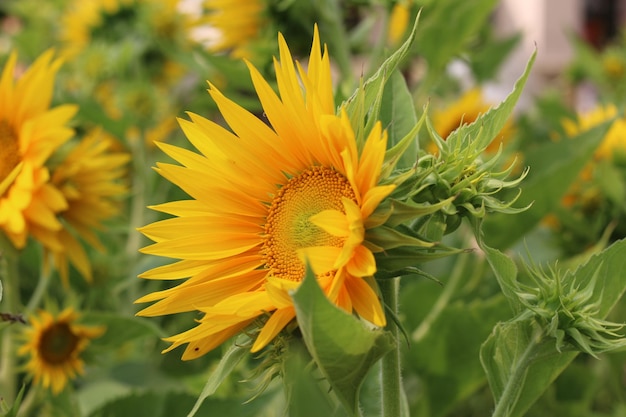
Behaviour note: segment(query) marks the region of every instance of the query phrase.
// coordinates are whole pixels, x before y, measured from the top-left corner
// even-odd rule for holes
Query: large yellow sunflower
[[[258,37],[266,19],[267,3],[261,0],[205,0],[203,4],[208,13],[203,21],[218,32],[218,36],[209,43],[209,49],[214,52],[230,52],[233,57],[244,58],[250,58],[249,44]]]
[[[231,131],[195,114],[190,114],[191,121],[181,120],[182,129],[200,154],[166,144],[160,145],[163,150],[182,165],[158,164],[159,173],[189,194],[193,199],[162,204],[152,208],[176,216],[146,226],[139,230],[156,243],[141,249],[147,253],[181,260],[146,272],[140,277],[158,280],[188,279],[177,286],[141,297],[137,302],[157,302],[137,313],[145,317],[192,311],[204,312],[196,327],[164,340],[173,343],[166,351],[188,343],[182,359],[194,359],[206,353],[254,322],[263,324],[251,351],[258,351],[268,344],[296,316],[289,291],[297,287],[305,275],[305,259],[310,263],[321,287],[332,303],[378,326],[385,326],[385,317],[373,278],[376,268],[375,258],[365,237],[366,230],[377,225],[372,215],[383,199],[392,192],[394,185],[380,185],[381,168],[386,150],[387,136],[378,122],[366,139],[358,143],[345,111],[335,114],[328,53],[325,47],[322,55],[318,31],[316,27],[307,70],[294,62],[283,37],[279,35],[280,60],[274,60],[279,96],[253,65],[247,64],[267,121],[261,120],[224,96],[211,84],[209,91]]]
[[[18,249],[24,247],[29,232],[48,247],[60,249],[60,245],[53,235],[63,227],[54,214],[68,206],[62,194],[49,184],[49,172],[45,164],[52,153],[73,135],[73,130],[66,125],[77,111],[77,106],[67,105],[50,108],[55,75],[60,65],[60,61],[53,58],[53,51],[48,51],[40,56],[18,79],[14,80],[17,59],[16,54],[11,54],[5,66],[0,81],[0,192],[0,228]]]
[[[55,317],[47,311],[41,311],[36,315],[30,317],[30,325],[25,332],[26,343],[21,346],[18,352],[21,355],[29,355],[30,358],[25,366],[27,372],[34,376],[34,382],[52,390],[55,394],[61,392],[69,380],[84,372],[84,363],[80,356],[92,339],[98,337],[105,331],[104,327],[98,326],[83,326],[75,323],[79,316],[72,308],[67,308]]]
[[[56,265],[64,282],[68,280],[68,259],[89,282],[93,276],[88,256],[77,238],[72,231],[98,250],[104,249],[95,232],[102,229],[104,221],[118,214],[120,210],[120,199],[128,190],[123,180],[126,175],[126,165],[131,158],[128,154],[111,150],[115,142],[98,128],[87,135],[71,149],[60,164],[54,169],[51,180],[52,184],[60,190],[69,205],[58,214],[69,226],[58,231],[58,238],[63,247],[63,251],[53,251]]]

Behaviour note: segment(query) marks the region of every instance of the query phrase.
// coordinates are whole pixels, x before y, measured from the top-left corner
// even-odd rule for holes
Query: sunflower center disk
[[[290,179],[278,192],[271,203],[265,227],[266,238],[264,244],[265,263],[270,270],[270,275],[281,278],[297,281],[304,279],[305,267],[298,255],[298,250],[309,247],[322,246],[342,247],[345,239],[331,235],[310,221],[311,217],[325,210],[337,210],[345,213],[342,202],[343,197],[355,200],[355,196],[349,181],[340,173],[330,168],[324,167],[313,167]]]
[[[17,138],[13,130],[6,122],[0,120],[0,184],[8,176],[19,163],[21,159],[18,142]]]
[[[79,337],[73,333],[70,327],[67,323],[57,323],[45,331],[42,335],[39,348],[43,359],[49,364],[56,364],[63,363],[72,357],[78,345]]]

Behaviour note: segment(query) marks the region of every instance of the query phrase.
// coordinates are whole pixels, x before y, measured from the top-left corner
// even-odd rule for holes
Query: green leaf
[[[533,204],[528,210],[515,215],[515,221],[511,221],[511,217],[505,214],[494,213],[486,218],[483,228],[485,235],[485,242],[492,247],[504,249],[512,245],[526,233],[536,226],[544,217],[558,206],[570,185],[577,177],[579,173],[590,159],[594,151],[606,133],[612,121],[607,121],[570,139],[565,139],[555,142],[549,142],[529,152],[526,157],[524,163],[530,166],[530,173],[522,184],[522,193],[516,204],[521,207]],[[506,233],[501,232],[506,229]]]
[[[387,148],[391,148],[397,144],[408,134],[409,134],[418,123],[414,102],[403,75],[397,70],[392,73],[384,89],[381,103],[379,119],[389,134]],[[417,132],[415,132],[411,141],[407,148],[403,150],[402,155],[396,165],[398,169],[404,169],[412,167],[417,160],[418,149]]]
[[[496,107],[491,109],[476,119],[473,123],[462,126],[451,133],[446,140],[450,148],[455,148],[458,141],[464,141],[468,138],[473,141],[472,145],[480,152],[486,148],[503,128],[511,115],[524,87],[534,63],[536,56],[536,50],[531,56],[522,75],[516,82],[512,91],[503,102]]]
[[[489,385],[496,401],[496,410],[492,416],[504,417],[523,416],[528,409],[576,356],[577,352],[560,352],[556,351],[554,340],[538,339],[531,324],[527,321],[516,321],[497,324],[493,332],[481,347],[480,354],[481,363],[486,372]]]
[[[216,369],[212,372],[203,389],[202,392],[195,403],[192,410],[187,415],[187,417],[193,417],[200,408],[206,398],[214,394],[217,389],[228,375],[229,375],[240,361],[249,353],[249,349],[241,346],[240,344],[235,341],[221,359]]]
[[[514,320],[498,324],[481,348],[480,357],[496,402],[496,409],[494,416],[518,417],[523,415],[547,388],[577,355],[576,351],[557,351],[554,338],[546,337],[544,332],[538,328],[532,319]],[[596,277],[589,305],[597,306],[597,318],[604,319],[626,292],[626,276],[623,272],[626,268],[626,240],[620,240],[603,251],[593,256],[576,270],[566,272],[565,281],[570,277],[582,288],[589,284],[594,276]],[[490,249],[486,254],[491,263],[498,268],[502,261],[500,252]]]
[[[313,273],[309,270],[302,284],[292,295],[299,327],[308,350],[335,393],[351,415],[358,416],[358,399],[359,389],[368,371],[382,356],[393,348],[395,342],[389,334],[382,330],[372,329],[351,315],[331,304],[319,286]]]
[[[378,120],[384,86],[399,64],[407,55],[416,36],[419,13],[408,38],[399,48],[399,49],[383,62],[377,72],[366,81],[340,106],[346,110],[357,138],[365,138],[372,127],[374,122]],[[364,122],[369,118],[367,125]]]

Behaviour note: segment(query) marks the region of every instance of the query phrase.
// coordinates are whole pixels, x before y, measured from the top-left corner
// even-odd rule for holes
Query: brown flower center
[[[55,365],[64,363],[69,360],[76,351],[80,338],[72,330],[68,323],[60,322],[54,324],[43,332],[38,349],[41,356],[46,363]]]
[[[309,247],[324,246],[342,247],[345,239],[333,236],[311,222],[309,218],[325,210],[336,210],[344,212],[342,201],[343,196],[355,201],[355,195],[349,181],[340,173],[330,168],[324,167],[313,167],[290,179],[278,192],[271,203],[265,227],[265,240],[263,250],[265,257],[265,262],[272,276],[296,281],[300,281],[305,273],[305,267],[298,257],[298,250]]]

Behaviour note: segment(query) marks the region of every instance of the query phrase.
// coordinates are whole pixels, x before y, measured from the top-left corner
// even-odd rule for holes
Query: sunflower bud
[[[598,275],[599,267],[582,288],[579,282],[575,282],[572,274],[566,274],[562,276],[557,268],[550,268],[546,271],[534,265],[530,265],[527,269],[535,286],[520,285],[516,293],[519,300],[526,309],[518,316],[518,320],[532,319],[544,330],[546,335],[555,339],[556,348],[559,352],[563,349],[572,348],[590,354],[596,358],[596,354],[620,348],[626,347],[626,338],[616,332],[622,328],[624,324],[615,323],[599,318],[599,307],[597,303],[590,302]]]

